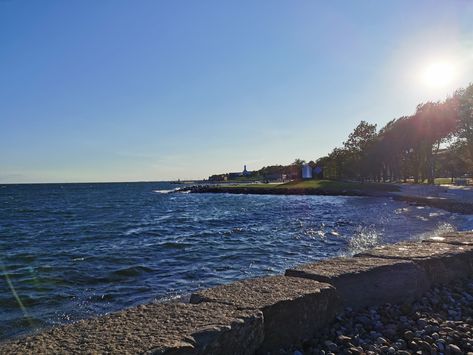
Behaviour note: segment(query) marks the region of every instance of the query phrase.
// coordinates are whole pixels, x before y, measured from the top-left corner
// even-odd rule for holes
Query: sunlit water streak
[[[430,208],[421,208],[382,198],[313,196],[290,196],[165,193],[177,186],[164,183],[114,184],[6,185],[0,188],[0,338],[4,339],[34,330],[128,307],[138,304],[185,294],[197,289],[255,276],[281,273],[289,266],[339,255],[349,255],[381,243],[390,243],[402,240],[422,238],[427,233],[439,233],[450,229],[473,229],[472,218]]]

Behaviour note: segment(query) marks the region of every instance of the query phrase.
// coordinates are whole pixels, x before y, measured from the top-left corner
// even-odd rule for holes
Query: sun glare
[[[453,65],[449,63],[445,62],[437,62],[433,63],[426,67],[423,73],[423,80],[425,84],[431,87],[439,88],[447,86],[453,81],[455,72]]]

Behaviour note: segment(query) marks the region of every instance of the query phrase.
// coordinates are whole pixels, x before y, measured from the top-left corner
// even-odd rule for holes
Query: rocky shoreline
[[[306,188],[308,189],[300,188],[289,188],[257,187],[219,186],[205,185],[199,185],[182,188],[179,192],[202,193],[217,193],[240,194],[276,195],[315,195],[338,196],[368,196],[379,195],[379,193],[358,190],[354,189],[348,190],[334,190],[318,188],[316,189]]]
[[[411,196],[395,194],[389,194],[394,199],[400,201],[405,201],[405,202],[417,205],[426,206],[442,209],[450,212],[464,214],[473,214],[473,203],[461,202],[449,199],[441,198],[432,198],[415,196]]]
[[[414,196],[404,194],[396,192],[386,192],[375,190],[363,190],[351,189],[335,190],[318,188],[314,189],[293,188],[259,187],[217,186],[209,185],[198,185],[182,188],[176,192],[205,193],[217,193],[240,194],[277,195],[310,195],[333,196],[353,196],[382,197],[391,198],[398,201],[403,201],[411,204],[442,209],[450,212],[464,214],[473,214],[473,203],[458,201],[446,198]]]
[[[386,304],[376,307],[365,308],[359,311],[354,311],[348,308],[329,326],[319,332],[318,336],[306,341],[302,347],[293,346],[280,350],[281,354],[301,355],[352,354],[461,354],[473,355],[473,278],[467,278],[445,286],[436,287],[428,291],[418,300],[412,303],[396,304]]]

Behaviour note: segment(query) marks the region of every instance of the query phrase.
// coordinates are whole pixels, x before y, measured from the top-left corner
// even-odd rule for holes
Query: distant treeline
[[[296,159],[291,165],[276,165],[264,167],[258,170],[249,172],[245,175],[242,173],[226,173],[213,175],[209,177],[209,181],[223,181],[227,180],[234,181],[265,181],[286,180],[301,179],[301,169],[305,161],[300,159]],[[316,166],[315,161],[310,161],[308,164],[312,167]]]
[[[376,125],[363,121],[356,127],[342,147],[336,148],[328,155],[317,160],[316,164],[324,167],[324,177],[336,179],[348,179],[382,181],[395,181],[411,179],[415,182],[426,181],[433,183],[435,177],[458,177],[466,173],[472,173],[473,163],[473,83],[465,89],[457,90],[452,96],[441,102],[429,102],[418,105],[415,114],[398,118],[391,121],[378,131]]]

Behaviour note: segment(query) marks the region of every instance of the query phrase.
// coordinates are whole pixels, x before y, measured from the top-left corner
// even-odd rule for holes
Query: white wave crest
[[[357,231],[353,237],[349,240],[348,244],[348,248],[347,255],[353,255],[359,253],[372,248],[380,244],[380,237],[378,233],[373,228],[365,227],[359,227]]]
[[[425,232],[417,235],[412,239],[417,240],[421,240],[429,238],[430,239],[434,239],[441,236],[442,234],[455,231],[455,227],[452,224],[445,222],[441,223],[439,223],[435,229],[431,231]]]

